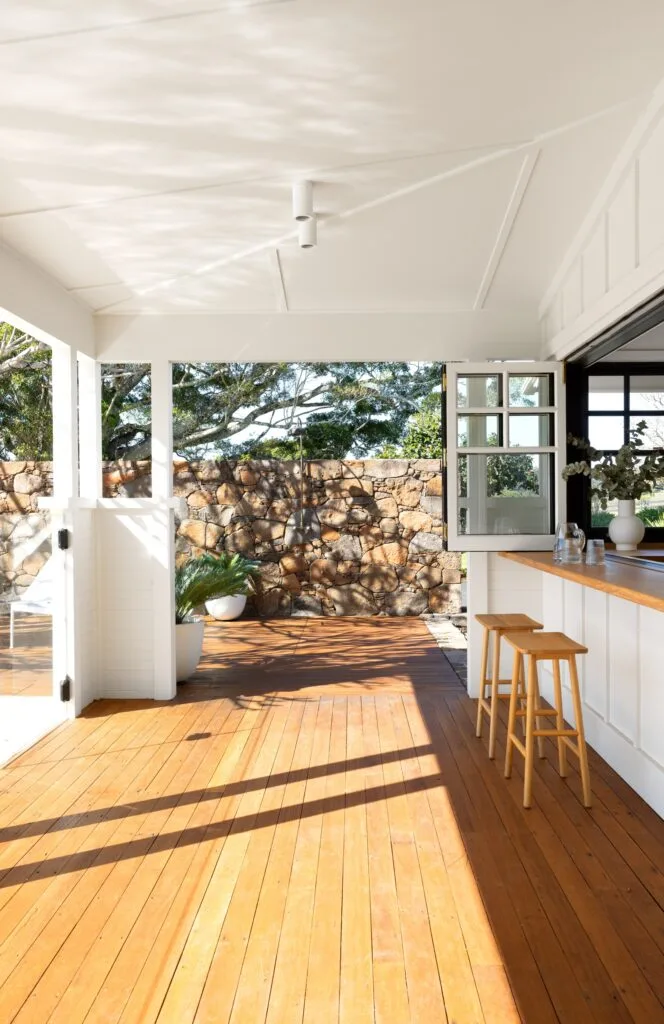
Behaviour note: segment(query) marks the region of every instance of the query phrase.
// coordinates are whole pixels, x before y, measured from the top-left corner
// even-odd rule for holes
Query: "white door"
[[[562,364],[553,362],[494,362],[486,363],[448,363],[446,367],[446,428],[448,549],[461,551],[532,550],[552,548],[556,523],[564,518],[565,494],[561,473],[565,462],[565,393]]]

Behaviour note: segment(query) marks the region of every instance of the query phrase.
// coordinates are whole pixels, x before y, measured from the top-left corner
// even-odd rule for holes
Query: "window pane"
[[[553,375],[548,374],[540,375],[509,375],[509,405],[513,407],[530,407],[534,408],[553,405]]]
[[[618,450],[624,443],[624,419],[620,416],[597,416],[591,415],[589,419],[589,440],[591,445],[599,450]]]
[[[636,376],[630,378],[630,410],[638,410],[658,412],[664,412],[664,377],[650,376]]]
[[[589,411],[621,411],[624,407],[624,378],[620,376],[589,376]]]
[[[636,512],[644,522],[645,526],[656,527],[664,527],[664,485],[661,490],[645,495],[640,499],[636,501]],[[602,510],[596,501],[592,501],[592,512],[591,521],[593,527],[608,527],[610,521],[618,512],[618,502],[615,500],[609,503],[606,510]]]
[[[460,533],[480,535],[484,534],[505,535],[512,534],[547,535],[553,533],[553,501],[552,480],[553,456],[549,454],[463,455],[459,456],[458,494],[459,498],[459,529]]]
[[[630,417],[630,429],[634,429],[639,422],[646,422],[646,431],[642,438],[645,449],[661,447],[664,447],[664,415],[639,415]]]
[[[501,378],[497,375],[467,375],[457,377],[457,407],[462,408],[494,408],[501,405]]]
[[[545,414],[535,415],[526,414],[522,415],[510,415],[508,427],[509,433],[509,447],[537,447],[548,446],[552,443],[551,439],[553,435],[553,419],[551,414]]]
[[[500,444],[500,430],[502,417],[491,415],[462,415],[458,416],[457,442],[459,447],[479,447],[496,446]]]

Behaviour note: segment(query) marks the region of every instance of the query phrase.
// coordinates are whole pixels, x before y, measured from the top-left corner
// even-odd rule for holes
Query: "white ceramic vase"
[[[618,500],[618,515],[611,520],[608,529],[609,537],[616,547],[616,551],[631,551],[635,550],[644,537],[645,527],[642,521],[635,514],[635,500]]]
[[[180,623],[176,625],[176,682],[183,682],[196,671],[202,652],[204,629],[203,619],[191,622]]]
[[[214,619],[222,621],[228,621],[238,618],[242,613],[246,604],[246,595],[233,595],[221,597],[207,601],[205,606],[207,611]]]

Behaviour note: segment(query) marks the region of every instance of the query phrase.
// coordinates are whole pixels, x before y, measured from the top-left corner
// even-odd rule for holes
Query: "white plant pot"
[[[207,611],[214,619],[224,621],[232,620],[238,618],[244,610],[247,600],[246,595],[234,595],[217,598],[207,601],[205,606]]]
[[[176,624],[176,682],[183,682],[195,672],[201,657],[202,651],[204,631],[204,620]]]
[[[618,515],[611,520],[608,529],[609,537],[616,547],[616,551],[634,551],[643,539],[645,531],[645,527],[642,521],[635,514],[635,500],[618,500]]]

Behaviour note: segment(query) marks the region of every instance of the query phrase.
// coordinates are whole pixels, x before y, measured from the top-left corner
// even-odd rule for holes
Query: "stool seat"
[[[567,659],[571,654],[588,654],[588,648],[559,632],[541,632],[535,633],[523,631],[515,632],[510,631],[503,634],[503,639],[521,654],[525,654],[540,660],[549,660],[558,658]]]
[[[508,631],[519,631],[538,630],[542,628],[542,624],[522,613],[491,614],[475,614],[475,619],[484,629],[481,670],[480,693],[477,712],[476,737],[482,736],[483,713],[489,717],[489,758],[495,758],[495,751],[499,700],[509,698],[509,693],[500,693],[500,687],[510,686],[511,679],[500,679],[500,651],[501,639]],[[493,645],[493,660],[491,677],[487,678],[487,672],[489,657],[489,646],[491,636]],[[487,688],[490,694],[487,698]]]
[[[519,613],[512,613],[508,614],[477,614],[474,619],[487,630],[503,633],[507,631],[534,630],[539,630],[543,628],[542,624],[531,618],[528,615]]]
[[[525,758],[523,803],[525,808],[531,807],[533,774],[534,740],[538,741],[540,757],[544,756],[543,742],[546,737],[557,739],[559,772],[562,778],[567,776],[566,756],[568,748],[578,757],[582,784],[583,802],[586,807],[591,807],[590,779],[583,723],[581,698],[576,661],[576,655],[588,653],[588,647],[559,632],[534,632],[522,630],[503,633],[503,639],[515,650],[509,710],[505,767],[505,777],[509,778],[512,770],[513,750],[517,749]],[[538,662],[547,660],[552,662],[555,703],[555,709],[546,709],[541,706],[539,693]],[[563,715],[563,704],[560,665],[562,661],[568,665],[570,689],[575,719],[574,728],[566,727]],[[525,734],[523,742],[516,735],[516,720],[525,720]],[[542,728],[539,723],[555,717],[554,728]],[[529,662],[524,694],[525,658]],[[525,702],[525,709],[519,706]]]

